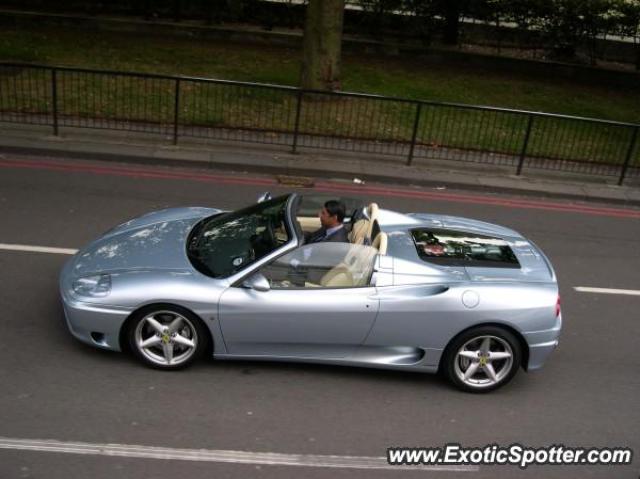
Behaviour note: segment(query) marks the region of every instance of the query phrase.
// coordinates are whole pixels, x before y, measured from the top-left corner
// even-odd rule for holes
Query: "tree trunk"
[[[181,0],[174,0],[173,5],[173,12],[174,22],[178,22],[177,23],[181,22],[182,18],[182,4]]]
[[[340,64],[344,7],[344,0],[310,0],[307,6],[304,36],[304,47],[301,80],[301,86],[306,89],[327,90],[332,91],[340,88]]]
[[[448,45],[457,45],[459,41],[459,28],[460,6],[460,0],[450,0],[444,2],[444,14],[445,20],[443,36],[443,42]]]

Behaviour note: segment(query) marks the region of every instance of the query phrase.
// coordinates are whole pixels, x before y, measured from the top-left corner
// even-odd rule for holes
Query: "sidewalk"
[[[406,166],[400,157],[369,156],[364,154],[303,148],[299,154],[292,154],[289,146],[181,138],[175,147],[170,137],[154,134],[63,127],[58,137],[52,135],[51,126],[26,125],[2,123],[0,127],[0,155],[12,152],[30,154],[41,154],[71,158],[100,159],[153,164],[188,166],[277,174],[315,177],[325,179],[333,178],[446,188],[558,198],[640,206],[640,179],[627,179],[624,186],[617,186],[615,177],[601,177],[530,169],[522,176],[515,176],[512,168],[465,162],[424,161],[416,165]]]

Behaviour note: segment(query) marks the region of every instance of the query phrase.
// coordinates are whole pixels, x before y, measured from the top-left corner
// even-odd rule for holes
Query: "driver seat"
[[[375,222],[378,216],[379,210],[377,203],[371,203],[366,208],[366,216],[356,221],[353,225],[348,238],[352,244],[370,244],[374,220]]]

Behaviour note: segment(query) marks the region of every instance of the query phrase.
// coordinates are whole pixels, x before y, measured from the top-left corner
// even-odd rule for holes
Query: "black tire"
[[[175,305],[165,304],[156,304],[137,311],[128,322],[126,334],[127,344],[134,356],[144,364],[155,369],[174,370],[186,368],[199,358],[210,349],[211,338],[208,330],[200,318],[187,309]],[[143,343],[147,342],[146,348]]]
[[[485,393],[500,388],[509,382],[515,375],[520,367],[522,359],[522,347],[520,341],[509,331],[503,328],[495,326],[479,326],[463,332],[453,339],[448,345],[442,358],[441,371],[448,380],[460,390],[475,393]],[[486,355],[482,347],[487,339],[489,337],[489,351],[494,353],[494,357],[499,358],[510,354],[510,358],[490,359],[491,354]],[[463,346],[469,357],[460,355]],[[465,379],[467,372],[471,372],[470,376]]]

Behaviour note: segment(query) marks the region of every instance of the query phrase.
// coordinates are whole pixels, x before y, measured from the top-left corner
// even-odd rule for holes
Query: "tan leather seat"
[[[366,210],[368,218],[364,218],[359,220],[354,223],[348,237],[350,242],[354,244],[363,244],[371,241],[371,236],[374,222],[378,216],[379,208],[376,203],[372,203],[367,206]]]
[[[382,255],[386,255],[388,244],[388,237],[386,233],[380,232],[374,239],[372,243],[372,247],[376,248],[378,250],[378,254]]]
[[[297,220],[303,232],[312,232],[317,230],[321,227],[321,223],[319,217],[306,217],[298,216]]]
[[[354,282],[353,281],[353,277],[348,267],[344,264],[339,264],[330,270],[322,277],[320,282],[322,287],[352,287]]]
[[[354,244],[363,244],[367,236],[367,232],[371,229],[371,222],[366,219],[362,219],[355,222],[348,236],[349,241]]]
[[[324,275],[321,280],[322,287],[363,287],[368,286],[372,271],[374,260],[377,253],[375,248],[367,246],[353,245],[342,261]]]
[[[370,203],[367,208],[367,212],[369,217],[370,223],[369,229],[367,233],[368,236],[371,240],[372,231],[374,222],[377,221],[379,214],[379,206],[375,203]]]

